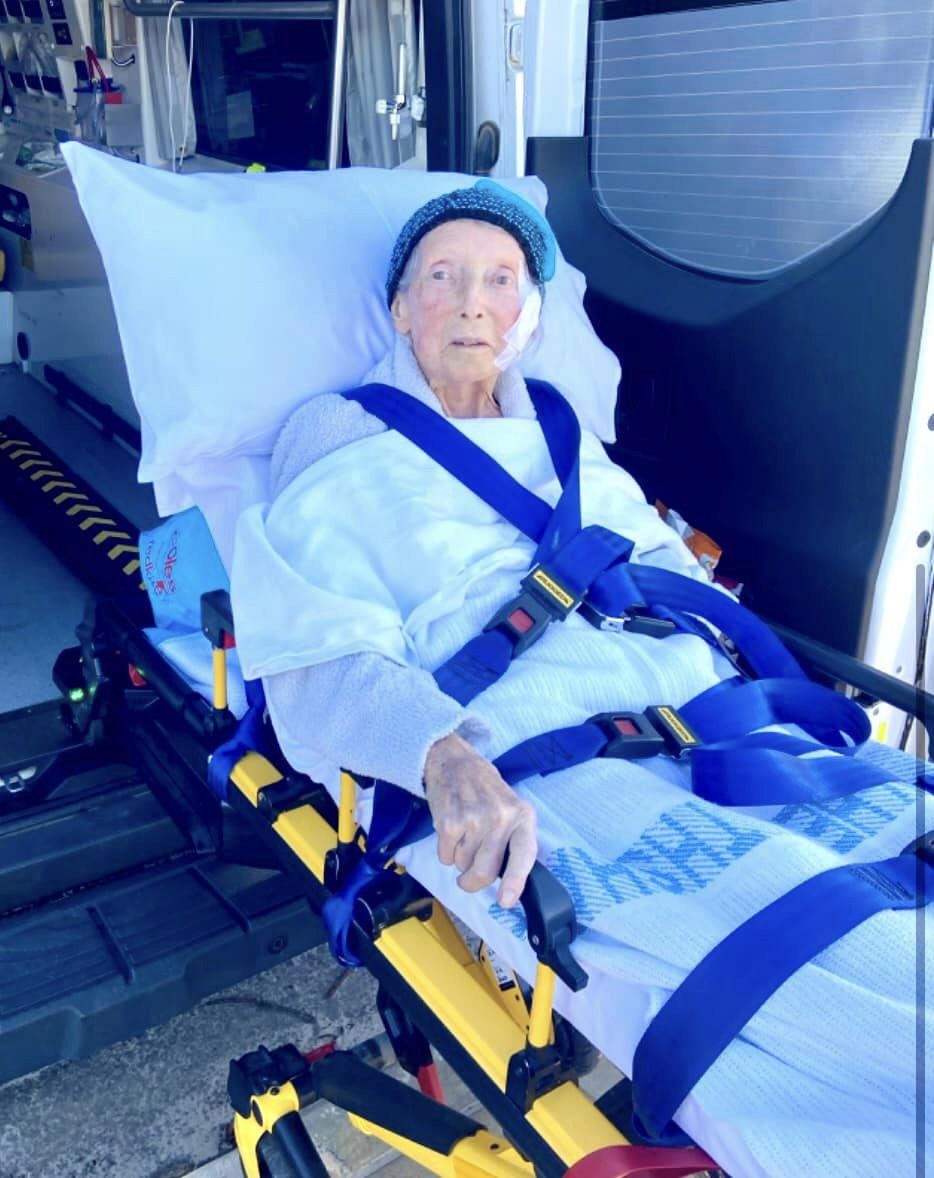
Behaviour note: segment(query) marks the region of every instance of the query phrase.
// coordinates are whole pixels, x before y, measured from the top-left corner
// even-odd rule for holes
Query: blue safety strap
[[[803,757],[832,746],[840,753],[851,754],[868,739],[870,726],[864,711],[853,701],[810,682],[773,680],[744,681],[734,678],[714,687],[677,711],[705,744],[689,749],[692,790],[698,796],[723,806],[756,806],[823,801],[889,782],[891,775],[881,768],[846,756]],[[501,755],[494,763],[504,779],[512,786],[535,774],[547,775],[602,756],[612,742],[605,726],[591,720],[584,724],[558,729],[529,738]],[[754,733],[752,729],[786,722],[806,727],[817,712],[830,728],[819,728],[824,744],[781,733]],[[708,706],[716,698],[718,707]]]
[[[527,381],[528,388],[564,490],[555,510],[527,489],[438,412],[392,386],[374,383],[343,394],[410,440],[501,515],[538,544],[535,561],[554,560],[555,544],[564,547],[580,528],[579,471],[580,428],[572,409],[558,391],[543,381]],[[803,670],[773,632],[758,618],[725,593],[684,575],[643,565],[631,565],[621,558],[599,575],[588,591],[588,602],[605,615],[616,616],[643,605],[659,616],[680,620],[685,613],[703,617],[728,634],[759,676],[807,678]],[[482,682],[487,665],[499,666],[506,637],[499,635],[471,648],[465,658],[476,656],[481,669],[477,673]],[[585,529],[598,546],[614,534],[603,528]],[[712,639],[704,630],[691,622],[686,628]],[[468,669],[464,676],[469,683],[475,678]]]
[[[476,493],[490,506],[527,536],[537,540],[545,534],[552,512],[548,504],[523,486],[484,450],[461,432],[439,413],[411,396],[394,387],[377,383],[372,383],[342,394],[346,399],[356,401],[368,412],[399,433],[437,461],[459,481]],[[530,394],[534,394],[534,382],[529,382]],[[443,459],[435,452],[443,446]]]
[[[688,1094],[764,1003],[795,972],[868,918],[887,910],[918,909],[934,900],[934,868],[921,854],[905,854],[879,862],[834,867],[801,883],[744,922],[708,953],[667,1000],[638,1043],[633,1061],[633,1084],[636,1127],[648,1140],[674,1144],[683,1137],[672,1119]]]
[[[327,934],[330,951],[340,963],[349,968],[360,967],[363,963],[351,949],[350,939],[355,901],[368,884],[377,878],[398,849],[418,841],[431,833],[433,826],[429,809],[425,800],[389,782],[377,780],[373,787],[374,791],[371,822],[367,837],[366,851],[352,872],[322,907],[322,920]]]
[[[853,700],[806,679],[763,678],[751,683],[734,676],[715,685],[679,708],[683,717],[707,743],[725,741],[743,736],[754,729],[772,724],[791,723],[806,727],[809,733],[824,743],[842,747],[861,744],[870,736],[871,726],[868,716]]]
[[[761,680],[750,682],[730,678],[698,696],[680,709],[680,715],[706,743],[690,752],[692,792],[705,800],[728,806],[751,806],[822,802],[888,782],[890,775],[883,770],[851,756],[870,737],[870,719],[855,701],[815,683],[796,680]],[[754,729],[777,724],[796,724],[814,739],[804,740],[781,733],[751,733]],[[829,746],[845,756],[806,756]]]
[[[513,786],[534,775],[546,776],[598,758],[608,744],[609,737],[603,728],[594,723],[587,722],[582,724],[553,730],[532,737],[516,745],[494,760],[494,765],[505,781]]]
[[[261,680],[245,680],[247,710],[239,722],[231,738],[216,749],[210,759],[207,773],[208,785],[222,802],[227,799],[230,774],[238,761],[248,753],[255,752],[263,754],[269,751],[271,742],[264,728],[265,700]]]
[[[622,614],[632,607],[643,603],[651,607],[674,610],[702,617],[729,636],[757,674],[766,677],[807,679],[806,674],[778,637],[758,617],[727,594],[706,583],[696,581],[682,574],[646,565],[626,563],[614,566],[594,587],[588,598],[602,613]]]
[[[566,400],[551,386],[544,382],[529,380],[527,384],[555,471],[562,489],[562,494],[542,533],[524,533],[539,542],[533,563],[548,562],[572,540],[581,527],[580,458],[581,431],[577,417]],[[629,544],[626,558],[633,547]]]
[[[434,672],[435,681],[441,690],[465,706],[478,694],[502,677],[515,655],[514,643],[503,630],[494,627],[485,631],[470,641]],[[548,573],[576,597],[583,597],[603,572],[615,562],[627,559],[632,549],[631,542],[604,528],[594,525],[580,530],[548,561]]]

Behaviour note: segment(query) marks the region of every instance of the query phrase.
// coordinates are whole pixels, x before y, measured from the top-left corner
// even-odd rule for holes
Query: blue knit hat
[[[554,276],[557,248],[553,232],[542,214],[531,204],[496,182],[484,179],[479,181],[472,187],[455,190],[430,200],[413,214],[403,227],[393,249],[386,282],[387,303],[391,304],[407,262],[418,243],[429,232],[445,222],[458,219],[470,219],[488,222],[509,232],[523,249],[532,280],[541,286]]]

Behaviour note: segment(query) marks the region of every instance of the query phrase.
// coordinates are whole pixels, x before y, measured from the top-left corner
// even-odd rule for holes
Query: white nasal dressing
[[[525,299],[516,322],[505,333],[506,346],[494,361],[497,368],[502,372],[516,361],[522,353],[538,326],[542,307],[542,298],[539,290],[536,286]]]

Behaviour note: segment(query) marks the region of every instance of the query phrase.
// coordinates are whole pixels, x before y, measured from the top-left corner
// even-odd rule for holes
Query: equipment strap
[[[265,697],[261,680],[245,680],[247,710],[238,723],[233,735],[215,750],[208,763],[207,776],[208,783],[215,795],[222,801],[226,800],[228,791],[230,774],[235,766],[247,753],[254,752],[264,753],[269,750],[270,741],[264,727]]]

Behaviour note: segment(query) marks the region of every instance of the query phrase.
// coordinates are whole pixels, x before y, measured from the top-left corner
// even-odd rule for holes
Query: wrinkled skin
[[[515,904],[535,861],[537,848],[535,807],[522,799],[505,783],[495,767],[455,733],[433,744],[426,759],[425,792],[438,838],[438,855],[442,864],[455,866],[460,872],[457,884],[467,892],[476,892],[490,884],[497,878],[508,848],[510,858],[498,892],[498,902],[506,908]]]
[[[499,416],[493,393],[499,374],[495,360],[505,348],[505,332],[515,323],[521,309],[521,289],[528,276],[522,249],[509,233],[493,225],[473,220],[457,220],[440,225],[422,238],[414,255],[414,271],[406,288],[396,292],[391,309],[395,331],[410,337],[414,353],[425,378],[450,417]]]

